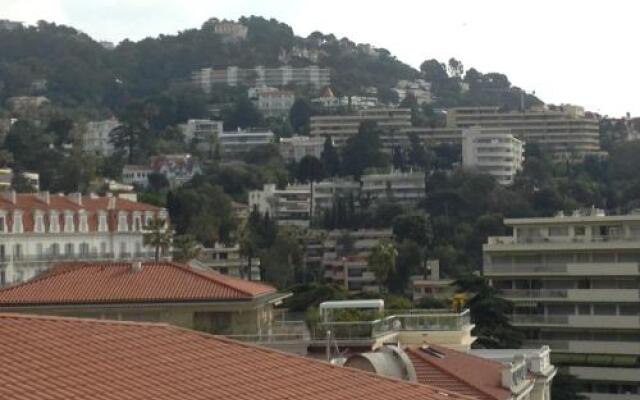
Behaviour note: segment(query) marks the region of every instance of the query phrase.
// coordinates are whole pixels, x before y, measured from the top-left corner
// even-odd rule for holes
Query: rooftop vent
[[[143,271],[142,270],[142,262],[140,261],[133,261],[131,265],[131,271],[135,273]]]

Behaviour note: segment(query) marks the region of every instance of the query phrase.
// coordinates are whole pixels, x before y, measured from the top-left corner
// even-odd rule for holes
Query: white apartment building
[[[426,271],[423,271],[423,274],[411,276],[409,288],[414,302],[421,300],[423,298],[432,298],[440,300],[447,301],[451,299],[455,292],[454,279],[441,279],[439,260],[427,260]]]
[[[544,151],[549,152],[556,160],[575,159],[580,159],[589,154],[601,155],[599,136],[599,121],[594,117],[587,116],[581,107],[565,105],[552,110],[547,108],[538,107],[523,111],[504,111],[496,107],[475,107],[455,108],[448,111],[447,116],[447,127],[463,129],[478,126],[489,129],[508,129],[517,138],[527,143],[535,143]]]
[[[310,185],[289,185],[283,189],[277,189],[275,184],[265,184],[262,191],[251,191],[249,194],[249,206],[251,210],[257,209],[257,211],[264,215],[268,214],[272,218],[280,225],[293,225],[303,227],[309,227],[311,211],[311,198]]]
[[[224,155],[228,157],[232,157],[237,155],[246,153],[256,147],[268,144],[273,143],[274,139],[274,133],[269,130],[255,129],[244,130],[239,129],[236,131],[224,132],[218,137],[220,145]]]
[[[390,152],[393,147],[399,141],[406,141],[406,136],[405,129],[411,128],[411,110],[402,108],[372,108],[359,111],[350,115],[311,116],[310,121],[310,137],[323,137],[330,136],[338,148],[342,147],[346,144],[347,140],[357,134],[361,123],[367,121],[375,121],[382,132],[380,138],[384,149]]]
[[[201,173],[202,171],[199,161],[187,153],[185,154],[170,154],[151,157],[148,165],[125,165],[122,172],[123,182],[129,185],[133,185],[144,188],[149,185],[149,175],[154,173],[163,175],[167,180],[171,188],[175,188],[181,186],[190,180],[196,175]]]
[[[333,206],[336,200],[340,198],[345,199],[353,198],[355,200],[358,196],[361,186],[360,182],[354,180],[349,178],[336,178],[332,179],[328,179],[313,184],[313,201],[314,215],[318,215],[322,211],[330,210]]]
[[[463,167],[475,171],[491,175],[502,185],[508,185],[512,184],[517,173],[522,170],[524,158],[524,145],[522,141],[514,137],[508,130],[500,129],[487,129],[476,127],[464,129],[462,135],[462,153]]]
[[[82,143],[83,151],[102,156],[111,156],[114,152],[114,147],[110,135],[112,131],[121,125],[117,119],[113,118],[107,120],[97,121],[91,121],[86,124],[86,128],[82,134]]]
[[[99,197],[94,195],[84,196],[78,193],[66,195],[55,195],[44,192],[36,194],[18,194],[14,192],[5,192],[0,198],[0,284],[5,285],[27,280],[46,270],[53,264],[60,261],[104,260],[127,260],[153,257],[153,250],[143,244],[144,226],[156,218],[167,219],[167,214],[165,210],[146,204],[111,196]]]
[[[122,175],[122,179],[123,183],[127,185],[131,185],[144,188],[148,186],[149,182],[148,178],[150,174],[154,173],[154,170],[149,166],[128,164],[123,167]]]
[[[12,168],[0,168],[0,191],[7,191],[11,189],[14,176],[14,172]],[[40,185],[39,174],[34,172],[25,172],[27,171],[19,173],[35,191],[39,191]]]
[[[256,106],[261,113],[266,117],[279,117],[288,116],[288,114],[295,101],[295,94],[290,91],[286,91],[275,89],[263,90],[257,92]]]
[[[419,171],[415,172],[413,171],[405,172],[393,170],[389,173],[383,174],[372,174],[364,175],[360,178],[362,183],[361,190],[361,196],[374,201],[388,200],[406,204],[415,204],[426,197],[425,177],[424,172]]]
[[[219,136],[223,133],[223,123],[224,122],[206,119],[189,119],[185,124],[181,124],[180,128],[183,134],[186,144],[194,143],[199,150],[206,151],[212,151],[212,146],[214,146],[217,141]]]
[[[393,234],[391,230],[367,230],[346,231],[340,230],[330,231],[324,243],[324,250],[322,262],[325,273],[325,280],[343,287],[350,292],[368,291],[373,292],[378,292],[379,288],[374,275],[368,265],[368,258],[373,248],[382,241],[392,240]]]
[[[288,162],[293,161],[299,162],[304,156],[312,156],[320,159],[324,148],[325,139],[318,137],[298,136],[294,136],[289,138],[280,138],[278,145],[280,153],[284,160]]]
[[[333,110],[351,108],[349,109],[356,110],[374,108],[378,106],[378,102],[377,97],[363,96],[350,96],[336,97],[330,87],[326,86],[322,91],[319,97],[312,99],[311,103],[325,110]]]
[[[419,105],[432,103],[433,101],[431,90],[431,83],[421,79],[417,79],[413,81],[400,80],[392,90],[397,94],[399,103],[401,102],[409,95],[414,97]]]
[[[209,20],[213,23],[214,31],[215,33],[223,36],[225,41],[238,41],[245,40],[247,36],[248,32],[248,27],[244,25],[239,22],[224,20],[220,21],[216,19]]]
[[[265,86],[282,87],[290,84],[297,85],[310,85],[316,88],[319,88],[330,84],[330,70],[327,68],[321,68],[316,65],[297,68],[287,65],[275,68],[268,68],[261,66],[257,66],[253,68],[240,68],[236,66],[231,66],[224,69],[203,68],[192,73],[192,82],[206,93],[209,93],[215,84],[221,84],[231,86],[245,85],[250,86]]]
[[[256,281],[260,281],[260,258],[256,257],[251,259],[251,275],[247,276],[249,265],[248,258],[241,255],[239,244],[229,245],[216,242],[213,247],[202,249],[198,257],[190,261],[189,265],[195,268],[206,270],[213,270],[222,274]]]
[[[483,247],[484,259],[484,274],[504,297],[514,302],[513,325],[526,330],[527,346],[549,345],[553,351],[554,364],[563,365],[580,380],[582,392],[593,400],[639,400],[640,394],[640,214],[608,216],[600,210],[575,211],[572,215],[560,214],[554,217],[505,219],[504,223],[513,230],[512,236],[490,237]]]

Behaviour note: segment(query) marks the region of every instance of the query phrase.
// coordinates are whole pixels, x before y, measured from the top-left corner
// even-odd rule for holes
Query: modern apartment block
[[[509,185],[513,183],[516,173],[521,171],[524,159],[524,145],[522,141],[514,137],[508,130],[502,129],[485,129],[477,127],[469,128],[463,130],[462,139],[462,153],[463,167],[475,171],[493,176],[501,185]]]
[[[369,270],[368,259],[372,249],[382,241],[392,240],[393,234],[391,230],[378,230],[365,229],[352,231],[337,230],[329,232],[324,244],[323,264],[325,272],[325,280],[343,287],[351,292],[367,291],[376,292],[380,289],[373,272]]]
[[[151,257],[154,251],[143,243],[144,226],[155,218],[166,218],[167,214],[165,210],[146,204],[111,196],[99,197],[94,195],[84,196],[78,193],[66,195],[56,195],[43,192],[36,194],[17,194],[13,192],[6,192],[0,198],[0,285],[10,284],[27,280],[48,269],[53,263],[61,261],[112,260],[126,260]]]
[[[424,172],[420,171],[415,172],[411,171],[407,172],[395,171],[384,174],[368,174],[361,177],[362,184],[361,191],[361,196],[374,201],[388,200],[406,204],[415,204],[426,197],[425,186],[425,177]]]
[[[255,86],[269,86],[280,87],[292,84],[295,85],[310,85],[316,88],[320,88],[330,84],[330,70],[327,68],[321,68],[315,65],[297,68],[286,65],[275,68],[268,68],[261,66],[257,66],[253,68],[242,68],[235,66],[231,66],[224,69],[203,68],[192,73],[192,82],[206,93],[210,93],[214,85],[221,85],[236,86],[240,85]]]
[[[271,88],[271,90],[266,90],[258,91],[256,101],[257,109],[266,117],[279,117],[288,116],[289,112],[295,101],[295,94],[290,91],[280,90]]]
[[[117,119],[112,118],[107,120],[97,121],[91,121],[86,124],[86,128],[82,135],[82,145],[83,151],[92,153],[101,156],[109,156],[113,154],[114,148],[110,135],[112,131],[121,125]]]
[[[484,274],[504,297],[515,302],[513,324],[526,330],[527,344],[536,346],[547,344],[554,350],[554,363],[564,366],[581,381],[581,391],[593,400],[640,400],[640,214],[606,216],[602,211],[593,209],[566,215],[560,214],[554,217],[538,218],[505,219],[504,223],[513,229],[513,235],[504,237],[490,237],[484,247]]]
[[[289,162],[294,161],[299,162],[304,156],[312,156],[320,159],[324,148],[325,138],[318,137],[298,136],[294,136],[289,138],[280,138],[278,145],[280,153],[285,161]]]
[[[241,256],[239,244],[230,245],[216,242],[213,247],[202,249],[199,256],[189,262],[189,266],[202,270],[212,270],[224,275],[243,278],[254,281],[260,281],[260,259],[256,257],[251,259],[251,271],[249,276],[249,258]]]
[[[223,132],[223,122],[214,120],[204,119],[190,119],[185,123],[180,125],[180,128],[184,137],[185,142],[188,144],[194,143],[198,149],[205,151],[211,151],[218,138]]]
[[[256,147],[273,143],[274,139],[274,133],[266,129],[250,129],[242,130],[240,128],[236,131],[223,132],[218,138],[224,157],[232,157],[246,153]]]
[[[380,139],[384,148],[389,152],[398,141],[406,141],[406,134],[404,130],[411,127],[411,110],[403,108],[371,108],[362,110],[354,114],[344,115],[312,116],[310,120],[310,137],[323,137],[330,136],[334,142],[336,147],[342,147],[346,144],[347,140],[357,134],[361,123],[367,121],[373,121],[377,123],[382,132]]]
[[[533,143],[538,145],[542,151],[549,152],[556,160],[573,159],[580,159],[589,154],[601,155],[599,136],[599,121],[595,118],[587,116],[581,107],[573,106],[562,106],[553,110],[539,107],[523,111],[504,111],[496,107],[465,107],[450,109],[447,114],[447,128],[467,128],[476,126],[492,129],[508,129],[517,138],[527,143]]]
[[[289,185],[283,189],[277,189],[276,184],[265,184],[262,191],[251,191],[249,194],[249,206],[251,210],[255,209],[263,215],[268,215],[280,225],[292,225],[304,227],[308,227],[311,213],[311,193],[309,185]]]

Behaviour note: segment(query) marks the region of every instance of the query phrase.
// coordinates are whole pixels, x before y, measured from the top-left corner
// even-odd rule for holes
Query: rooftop
[[[4,372],[0,378],[0,399],[27,400],[47,398],[56,399],[146,400],[221,399],[264,400],[298,399],[313,400],[367,399],[372,400],[417,399],[424,400],[467,399],[467,397],[426,385],[404,382],[297,356],[233,341],[228,339],[166,325],[10,314],[0,314],[0,335],[3,339],[2,351]]]
[[[140,269],[136,270],[131,262],[79,262],[58,264],[45,274],[23,283],[0,290],[0,307],[54,304],[103,304],[173,302],[230,301],[251,300],[258,297],[276,293],[276,289],[265,284],[243,280],[213,272],[196,270],[184,265],[168,262],[143,262]]]

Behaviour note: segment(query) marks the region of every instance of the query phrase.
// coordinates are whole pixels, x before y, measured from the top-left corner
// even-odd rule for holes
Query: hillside
[[[424,78],[431,82],[436,100],[434,107],[464,105],[495,105],[516,108],[520,103],[520,90],[512,86],[505,75],[494,73],[485,75],[471,68],[465,74],[462,68],[452,68],[435,60],[426,60],[419,71],[395,58],[390,52],[364,44],[357,44],[346,38],[338,39],[334,35],[315,32],[305,38],[295,35],[291,27],[278,21],[252,16],[239,19],[249,30],[245,41],[225,42],[222,37],[214,32],[211,23],[207,22],[197,29],[190,29],[175,35],[164,35],[135,42],[124,40],[113,51],[103,47],[89,36],[70,27],[45,22],[12,31],[0,31],[0,105],[10,96],[41,94],[51,99],[54,104],[66,108],[105,112],[119,109],[132,100],[153,97],[180,86],[193,70],[205,67],[224,67],[232,65],[247,67],[258,65],[277,66],[284,62],[296,66],[314,63],[331,68],[333,90],[339,95],[356,95],[376,87],[380,99],[387,102],[390,88],[402,79]],[[33,84],[46,79],[46,88]],[[539,101],[531,96],[527,104]]]

